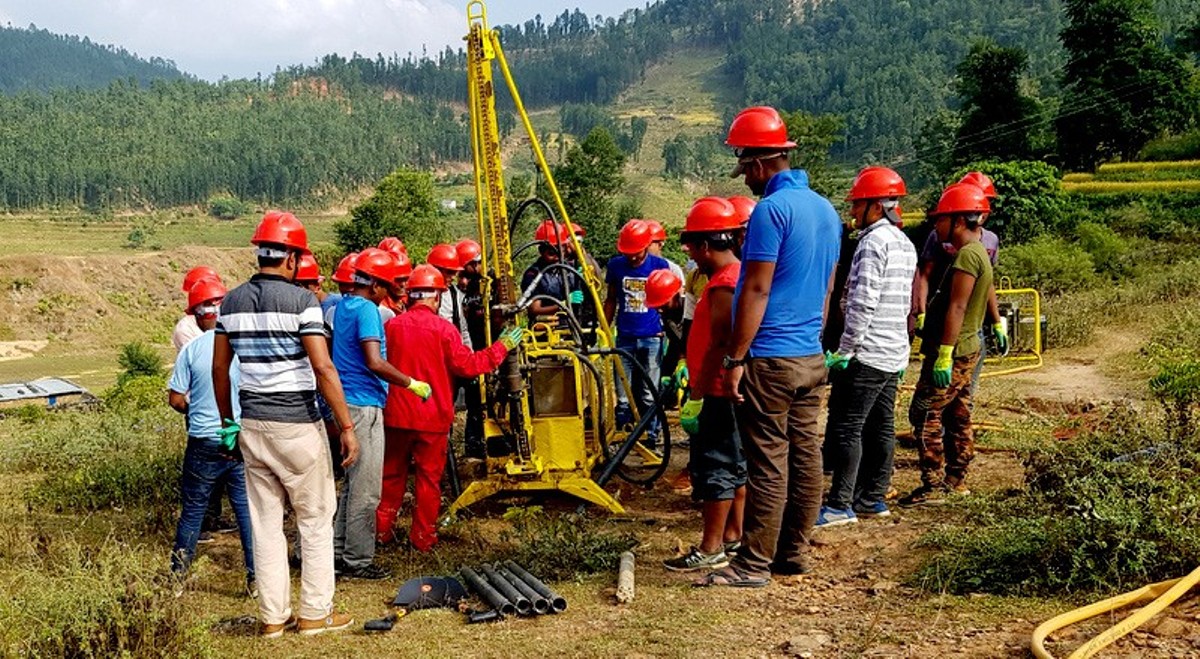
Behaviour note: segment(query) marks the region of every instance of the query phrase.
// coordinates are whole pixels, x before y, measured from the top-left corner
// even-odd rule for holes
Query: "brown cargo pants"
[[[971,355],[954,359],[950,386],[943,388],[935,387],[932,377],[935,357],[925,357],[909,412],[909,417],[918,446],[922,483],[929,486],[958,485],[964,481],[970,464],[974,456],[974,437],[971,419],[972,376],[981,353],[977,352]]]
[[[769,576],[773,562],[797,572],[806,570],[805,551],[820,509],[823,487],[821,440],[818,425],[821,386],[826,380],[827,372],[822,354],[798,358],[757,358],[747,361],[742,382],[743,403],[737,409],[739,430],[743,438],[748,474],[743,543],[734,562],[736,568],[755,576]]]

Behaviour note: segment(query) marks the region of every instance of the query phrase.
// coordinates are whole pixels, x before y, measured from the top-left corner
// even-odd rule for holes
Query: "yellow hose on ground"
[[[1050,634],[1073,624],[1134,604],[1149,600],[1151,602],[1117,624],[1109,628],[1075,650],[1067,659],[1086,659],[1093,656],[1105,647],[1131,632],[1183,596],[1200,581],[1200,567],[1184,577],[1147,585],[1140,588],[1057,616],[1041,624],[1034,630],[1031,640],[1031,651],[1037,659],[1055,659],[1044,647],[1044,642]]]

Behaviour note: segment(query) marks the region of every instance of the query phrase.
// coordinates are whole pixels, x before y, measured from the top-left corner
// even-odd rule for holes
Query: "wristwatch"
[[[737,367],[744,366],[746,359],[745,357],[741,358],[734,358],[727,355],[723,356],[722,364],[723,368],[728,370]]]

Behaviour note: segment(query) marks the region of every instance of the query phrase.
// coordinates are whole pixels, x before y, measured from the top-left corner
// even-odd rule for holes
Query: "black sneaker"
[[[736,556],[743,546],[741,540],[737,540],[730,542],[724,542],[723,551],[731,558]]]
[[[206,544],[214,542],[214,538],[212,533],[207,531],[202,531],[199,535],[197,540],[197,544]]]
[[[235,522],[222,518],[217,518],[212,523],[208,530],[216,534],[223,534],[235,532],[238,528]]]
[[[391,573],[387,570],[373,563],[364,566],[355,568],[351,567],[345,567],[339,576],[343,578],[369,580],[383,580],[391,578]]]
[[[937,504],[944,503],[947,493],[947,488],[943,485],[921,485],[905,496],[899,499],[897,503],[903,507],[913,507],[930,504]]]
[[[693,546],[687,554],[663,561],[663,565],[668,570],[679,572],[683,572],[699,570],[715,570],[728,566],[730,560],[723,550],[713,554],[706,554],[702,552],[698,548]]]

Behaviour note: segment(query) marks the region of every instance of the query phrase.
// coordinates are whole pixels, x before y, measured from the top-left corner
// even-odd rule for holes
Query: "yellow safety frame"
[[[484,439],[509,434],[518,423],[529,436],[527,449],[510,458],[488,458],[486,478],[471,483],[447,511],[448,516],[494,494],[558,490],[618,513],[625,512],[620,503],[590,478],[593,469],[603,456],[602,442],[612,445],[618,438],[610,410],[600,410],[598,393],[583,385],[581,357],[571,350],[571,338],[548,324],[536,323],[523,330],[519,361],[524,370],[543,360],[559,360],[573,367],[579,416],[563,418],[531,416],[527,392],[522,392],[521,416],[515,419],[485,419]],[[481,266],[484,276],[481,285],[483,300],[491,300],[495,291],[501,298],[513,296],[515,274],[509,237],[499,133],[495,108],[493,65],[497,66],[511,96],[557,214],[567,228],[572,247],[579,256],[584,286],[596,309],[603,309],[600,275],[591,268],[576,233],[508,65],[496,31],[489,28],[485,2],[473,0],[467,4],[468,95],[478,232],[485,245]],[[619,385],[631,396],[631,387],[615,355],[587,357],[601,374],[602,386],[611,393]],[[597,341],[601,347],[614,348],[613,332],[603,314],[598,314]],[[661,466],[661,457],[639,445],[634,448],[646,467]],[[583,410],[591,408],[591,433],[583,433]],[[485,323],[485,339],[492,341],[491,323]],[[487,401],[488,387],[481,383],[481,399]],[[595,436],[597,428],[606,428],[605,437]],[[567,465],[560,457],[578,456]]]
[[[1018,373],[1036,369],[1043,366],[1043,339],[1041,329],[1041,299],[1040,292],[1032,288],[1012,288],[1012,282],[1006,278],[1001,278],[1000,287],[995,291],[998,299],[1006,296],[1031,295],[1033,299],[1034,335],[1033,348],[1031,353],[1011,356],[988,356],[984,364],[1006,364],[1012,362],[1023,362],[1018,366],[983,372],[980,377],[994,377]]]

